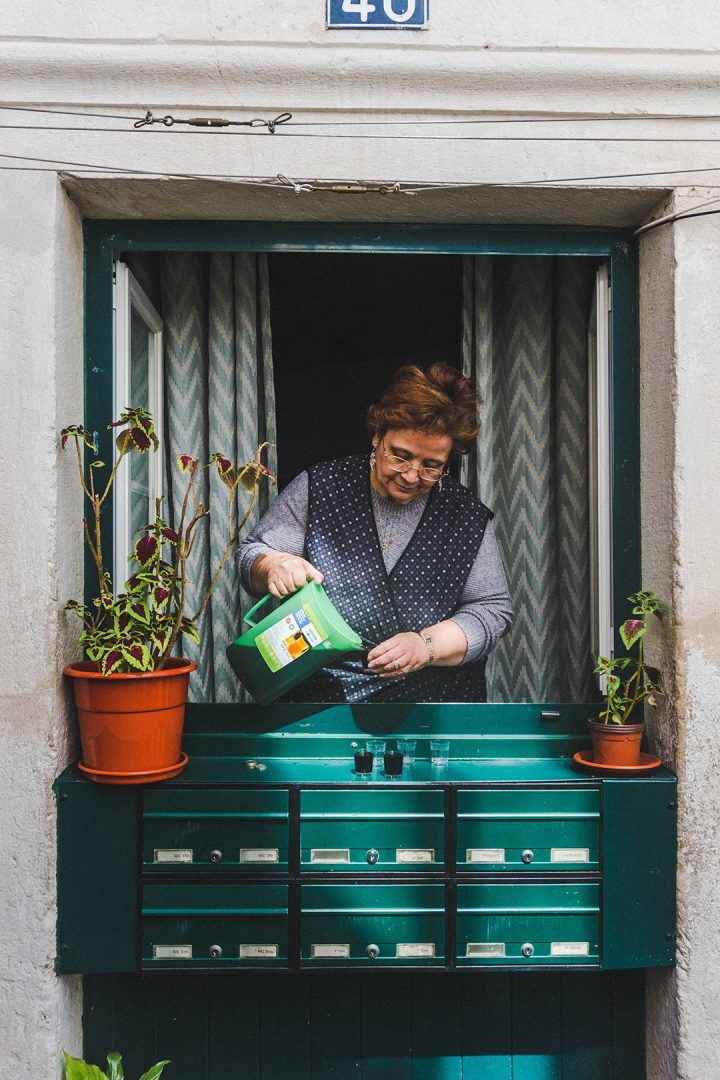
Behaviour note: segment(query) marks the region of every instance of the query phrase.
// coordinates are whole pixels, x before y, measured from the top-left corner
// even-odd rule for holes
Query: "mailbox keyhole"
[[[527,943],[522,946],[521,950],[523,957],[527,958],[531,957],[534,953],[534,947],[531,943]]]
[[[375,849],[370,848],[367,853],[366,858],[368,864],[373,865],[377,863],[379,858],[379,852]]]
[[[212,945],[209,950],[209,954],[211,958],[216,959],[222,957],[222,947],[218,945]]]
[[[522,852],[521,859],[524,864],[528,864],[532,862],[534,857],[534,853],[531,849],[527,849]]]
[[[210,852],[210,861],[214,863],[221,861],[223,857],[223,852],[217,849]]]
[[[374,959],[378,957],[380,950],[378,945],[374,944],[368,944],[366,951],[367,956],[371,959]]]

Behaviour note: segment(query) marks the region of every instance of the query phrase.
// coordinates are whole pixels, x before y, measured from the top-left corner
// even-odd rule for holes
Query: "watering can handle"
[[[252,620],[251,616],[268,600],[273,599],[272,594],[268,593],[255,604],[246,614],[243,621],[252,627],[256,627],[256,622]]]

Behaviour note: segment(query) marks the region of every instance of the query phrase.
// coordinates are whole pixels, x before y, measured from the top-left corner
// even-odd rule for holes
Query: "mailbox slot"
[[[301,886],[301,965],[307,968],[329,966],[379,968],[391,966],[445,966],[445,888],[441,885],[357,885],[323,885]]]
[[[572,789],[514,789],[462,790],[458,792],[457,863],[459,873],[506,870],[538,872],[577,871],[596,871],[599,865],[600,793],[595,788]]]
[[[459,966],[518,965],[529,967],[552,965],[599,965],[599,884],[569,884],[519,882],[512,884],[462,884],[458,886],[457,941],[457,962]]]
[[[438,873],[444,870],[444,798],[441,790],[353,791],[302,791],[301,796],[301,869],[310,872],[362,870],[367,872]],[[335,860],[330,857],[334,850],[343,856]]]
[[[283,968],[288,964],[288,888],[284,885],[148,884],[142,890],[142,968],[147,969],[170,968]]]
[[[143,808],[143,870],[148,873],[181,873],[190,870],[212,873],[231,871],[254,875],[259,871],[286,873],[288,868],[289,821],[287,791],[254,789],[248,790],[208,790],[154,790],[145,792]]]

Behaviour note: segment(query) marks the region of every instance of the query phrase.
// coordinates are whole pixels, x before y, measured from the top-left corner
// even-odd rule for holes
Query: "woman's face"
[[[452,440],[449,436],[432,434],[414,429],[390,429],[382,436],[376,435],[373,439],[376,465],[371,477],[374,488],[382,496],[404,504],[428,493],[434,486],[436,481],[421,478],[418,469],[438,470],[438,478],[444,470],[452,447]],[[396,471],[400,461],[409,463],[409,470],[402,472]]]

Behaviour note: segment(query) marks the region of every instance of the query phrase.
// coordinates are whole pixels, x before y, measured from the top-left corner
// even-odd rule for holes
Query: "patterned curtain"
[[[463,462],[462,480],[496,513],[495,526],[516,612],[514,626],[488,660],[488,701],[590,701],[595,697],[590,650],[590,602],[588,434],[587,324],[596,270],[589,260],[557,257],[475,256],[464,258],[463,370],[475,380],[481,399],[480,430],[474,450]]]
[[[265,255],[181,252],[160,254],[157,267],[165,332],[165,389],[169,503],[173,514],[178,513],[185,487],[174,461],[185,451],[205,462],[218,450],[234,462],[244,463],[255,458],[259,442],[276,442],[274,393],[267,260]],[[185,652],[199,663],[191,683],[191,699],[222,702],[243,700],[243,690],[227,662],[224,648],[240,633],[242,613],[254,602],[239,587],[234,561],[231,557],[200,623],[201,645],[185,642]],[[212,510],[209,528],[201,528],[192,558],[190,608],[196,610],[227,543],[226,490],[214,469],[204,470],[197,494]],[[264,483],[253,517],[246,529],[265,512],[274,489]],[[272,473],[277,473],[273,447],[267,461]]]

